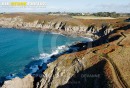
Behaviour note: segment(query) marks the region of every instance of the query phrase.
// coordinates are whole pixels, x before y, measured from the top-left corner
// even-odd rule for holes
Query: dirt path
[[[120,73],[118,69],[114,63],[110,58],[105,59],[107,60],[110,66],[112,71],[113,77],[114,82],[117,84],[118,88],[127,88],[127,84],[126,83],[122,78],[120,75]]]

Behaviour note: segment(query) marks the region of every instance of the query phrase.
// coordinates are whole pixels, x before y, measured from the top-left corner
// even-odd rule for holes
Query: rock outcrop
[[[76,25],[78,26],[67,25],[67,23],[65,22],[60,22],[62,21],[57,22],[53,21],[44,21],[44,20],[41,22],[38,21],[40,20],[37,20],[33,22],[25,22],[22,17],[18,16],[17,17],[11,18],[6,18],[4,17],[0,18],[0,26],[2,27],[15,28],[24,29],[39,30],[37,29],[41,30],[46,31],[63,32],[61,33],[64,34],[73,35],[71,34],[82,36],[80,35],[84,36],[88,36],[93,37],[91,36],[101,37],[102,35],[106,35],[110,33],[110,32],[114,30],[113,29],[112,27],[108,27],[108,25],[102,25],[100,26],[102,27],[98,28],[95,26],[94,25],[86,26]],[[53,30],[50,30],[51,29]]]
[[[27,75],[27,76],[22,79],[21,79],[17,77],[11,80],[7,81],[5,81],[2,87],[3,88],[34,88],[33,83],[34,83],[34,79],[31,75]]]

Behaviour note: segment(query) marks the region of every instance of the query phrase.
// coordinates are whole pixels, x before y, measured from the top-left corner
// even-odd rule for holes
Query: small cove
[[[50,57],[57,54],[62,52],[68,49],[68,47],[65,47],[79,41],[89,41],[91,40],[86,38],[80,37],[64,36],[64,35],[47,32],[38,31],[22,30],[11,28],[0,28],[0,80],[2,80],[2,79],[10,74],[12,74],[15,76],[22,77],[27,74],[32,73],[39,69],[38,68],[37,64],[39,65],[44,63],[45,64],[42,68],[46,69],[46,64],[50,62]],[[8,76],[7,78],[9,78]]]

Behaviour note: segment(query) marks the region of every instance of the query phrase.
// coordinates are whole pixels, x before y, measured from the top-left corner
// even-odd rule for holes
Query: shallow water
[[[60,52],[65,49],[65,45],[69,45],[75,42],[80,41],[89,41],[89,39],[78,37],[70,37],[58,34],[55,34],[47,32],[36,31],[22,30],[10,28],[0,28],[0,77],[6,76],[13,73],[13,74],[17,74],[22,73],[20,74],[25,74],[25,67],[32,62],[40,59],[45,63],[46,63],[48,59],[47,57],[52,56],[50,55],[56,54]],[[38,67],[33,66],[36,68]],[[31,67],[30,68],[31,70]]]

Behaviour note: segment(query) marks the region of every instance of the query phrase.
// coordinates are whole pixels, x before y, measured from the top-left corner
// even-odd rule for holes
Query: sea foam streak
[[[69,50],[69,47],[68,47],[64,45],[60,46],[58,46],[56,50],[53,51],[53,49],[51,54],[45,53],[40,54],[39,58],[35,58],[37,59],[33,58],[34,61],[34,59],[37,60],[41,60],[40,63],[30,66],[29,70],[30,70],[29,74],[32,74],[38,71],[40,69],[38,68],[39,66],[42,67],[43,71],[46,67],[43,66],[46,66],[42,64],[44,64],[47,63],[45,64],[49,63],[49,60],[52,59],[52,56],[57,55],[59,55],[65,51]]]
[[[40,54],[40,55],[39,59],[43,59],[45,64],[46,62],[47,64],[47,62],[51,57],[51,56],[55,55],[60,54],[65,51],[70,49],[66,46],[64,45],[61,46],[58,46],[56,50],[52,50],[52,53],[51,54],[45,53]]]

